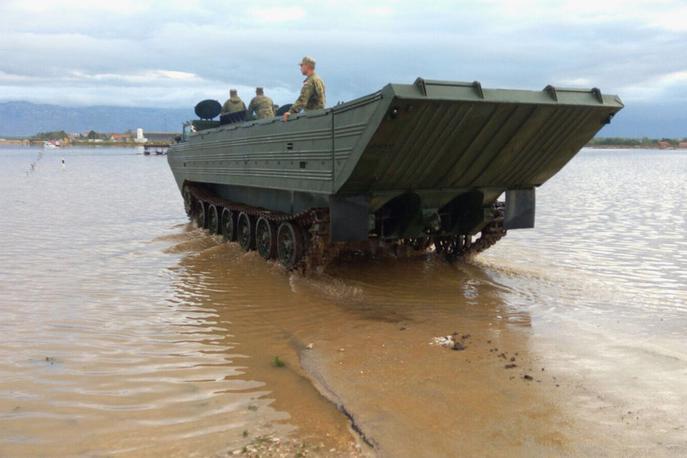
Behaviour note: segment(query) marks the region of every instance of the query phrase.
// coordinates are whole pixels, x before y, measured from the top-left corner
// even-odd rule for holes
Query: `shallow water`
[[[643,454],[681,455],[687,452],[687,423],[681,410],[687,403],[687,336],[687,218],[681,204],[686,200],[687,154],[683,152],[585,150],[538,192],[536,229],[514,232],[469,264],[450,266],[429,255],[413,259],[360,261],[331,266],[324,275],[297,276],[187,224],[179,195],[164,158],[140,156],[132,150],[70,150],[0,149],[0,231],[0,455],[215,454],[257,445],[266,437],[280,439],[274,450],[290,451],[289,440],[319,455],[353,454],[357,435],[331,401],[340,403],[376,452],[396,456],[475,454]],[[465,337],[465,351],[455,352],[429,344],[432,338],[456,332]],[[272,366],[277,355],[286,367]],[[504,369],[513,357],[516,368]]]

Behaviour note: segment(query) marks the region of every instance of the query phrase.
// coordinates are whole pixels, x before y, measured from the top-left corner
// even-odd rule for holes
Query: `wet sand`
[[[493,281],[481,266],[469,264],[450,266],[430,254],[421,258],[350,262],[329,268],[325,275],[288,274],[275,264],[269,265],[270,288],[288,287],[293,295],[268,310],[250,310],[245,323],[234,310],[226,310],[236,328],[257,330],[257,334],[243,333],[241,340],[266,368],[271,355],[279,355],[293,371],[291,384],[275,376],[275,370],[260,374],[275,387],[275,397],[290,400],[283,405],[302,429],[321,436],[322,411],[315,403],[293,405],[292,381],[306,378],[349,419],[363,451],[385,456],[474,456],[629,455],[640,456],[677,453],[685,450],[684,426],[647,418],[631,406],[606,396],[586,381],[583,373],[565,364],[540,353],[547,340],[534,339],[530,315],[509,307],[501,298],[506,287]],[[266,286],[250,274],[263,271],[262,260],[256,255],[237,252],[238,247],[219,245],[210,263],[197,255],[191,263],[211,278],[214,270],[235,277],[234,268],[245,269],[241,286],[251,295]],[[456,350],[435,344],[434,337],[452,336],[465,348]],[[209,298],[215,304],[231,302],[230,295],[210,293]],[[326,429],[345,443],[343,429]],[[580,339],[572,345],[585,345],[585,339]],[[419,289],[432,294],[417,295]],[[265,336],[274,342],[266,345]]]

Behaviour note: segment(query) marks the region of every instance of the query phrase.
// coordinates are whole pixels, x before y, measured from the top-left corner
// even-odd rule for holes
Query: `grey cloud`
[[[301,82],[295,62],[304,54],[315,55],[327,85],[330,102],[346,100],[377,89],[387,82],[410,82],[417,76],[440,79],[479,80],[486,86],[535,88],[581,80],[609,92],[621,92],[632,87],[631,95],[642,94],[635,88],[659,83],[662,75],[687,70],[687,31],[661,29],[630,16],[619,15],[618,20],[593,21],[560,17],[552,7],[543,7],[529,18],[522,15],[510,17],[492,3],[448,2],[385,2],[379,10],[370,11],[368,2],[349,1],[344,8],[334,2],[255,2],[240,4],[216,0],[201,2],[144,2],[130,12],[84,6],[81,10],[74,1],[48,14],[35,13],[29,18],[21,17],[23,10],[12,3],[0,5],[0,25],[6,32],[0,45],[0,71],[19,76],[11,81],[0,80],[0,99],[29,99],[42,102],[69,101],[80,104],[104,103],[182,106],[193,102],[193,97],[224,97],[229,85],[248,90],[256,85],[266,86],[283,104],[295,96]],[[129,75],[143,74],[163,70],[198,74],[198,79],[182,82],[157,78],[138,82],[125,78],[98,79],[73,76],[102,74]],[[650,93],[657,103],[685,94],[685,81]],[[272,8],[301,8],[305,17],[280,22],[268,17]]]

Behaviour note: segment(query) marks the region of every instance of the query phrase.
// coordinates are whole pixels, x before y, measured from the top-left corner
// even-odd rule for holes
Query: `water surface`
[[[469,263],[450,266],[430,255],[407,259],[333,264],[324,274],[301,277],[188,225],[179,195],[164,158],[139,156],[134,150],[72,150],[0,149],[0,316],[0,455],[186,454],[210,455],[274,442],[274,453],[305,446],[311,454],[350,455],[361,442],[332,402],[341,404],[378,453],[396,456],[430,456],[440,454],[592,454],[602,448],[610,454],[687,453],[687,426],[681,409],[687,404],[687,336],[687,221],[684,210],[687,155],[683,152],[585,150],[537,193],[537,228],[512,232],[496,246]],[[458,331],[467,349],[456,352],[429,344],[433,338]],[[273,367],[273,357],[278,355],[287,367]],[[516,368],[504,369],[513,357]]]

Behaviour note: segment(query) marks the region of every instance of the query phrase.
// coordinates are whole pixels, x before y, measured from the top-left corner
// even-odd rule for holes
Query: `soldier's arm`
[[[301,111],[306,105],[313,93],[314,88],[311,80],[307,80],[304,84],[301,90],[300,96],[292,106],[290,110],[291,113],[297,113]]]
[[[322,102],[323,108],[326,106],[326,102],[325,87],[323,82],[320,78],[317,82],[317,93],[319,97]]]

